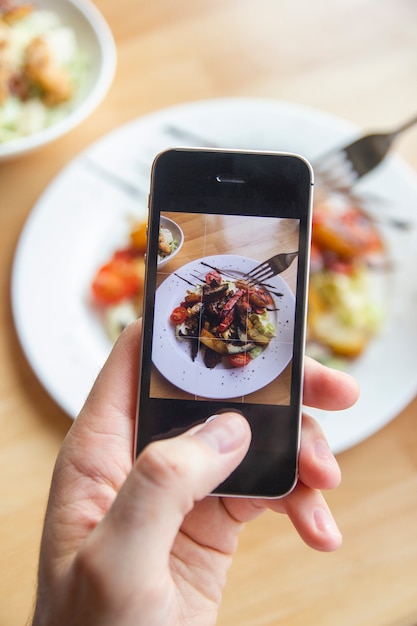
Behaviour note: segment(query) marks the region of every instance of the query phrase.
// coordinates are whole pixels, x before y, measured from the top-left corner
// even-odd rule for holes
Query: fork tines
[[[247,274],[245,278],[251,282],[263,282],[274,275],[274,272],[267,260],[265,262],[259,265]]]

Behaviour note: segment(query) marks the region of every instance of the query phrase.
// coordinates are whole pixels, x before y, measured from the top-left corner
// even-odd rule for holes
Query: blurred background
[[[389,131],[417,113],[417,3],[413,0],[337,0],[333,1],[247,0],[152,0],[96,0],[79,18],[70,2],[42,1],[34,6],[59,12],[78,38],[86,68],[75,114],[70,108],[45,139],[13,144],[0,142],[0,469],[1,477],[0,520],[0,625],[21,626],[30,615],[35,586],[39,541],[51,474],[58,449],[74,417],[41,368],[50,347],[42,348],[44,320],[52,319],[59,328],[60,293],[73,289],[66,267],[55,256],[61,248],[66,256],[80,242],[75,263],[82,278],[82,291],[119,241],[105,241],[102,252],[96,252],[100,233],[109,234],[99,220],[125,220],[125,213],[108,207],[127,186],[126,211],[133,211],[141,192],[128,168],[153,147],[141,117],[175,105],[190,104],[181,120],[193,119],[192,130],[217,143],[216,120],[229,147],[256,147],[256,129],[262,129],[258,147],[289,149],[293,125],[296,149],[302,146],[305,131],[307,152],[314,157],[368,131]],[[417,302],[417,285],[413,276],[417,214],[417,126],[398,137],[391,154],[362,190],[366,197],[372,196],[372,225],[379,210],[386,221],[380,231],[386,243],[386,264],[394,262],[384,299],[393,315],[357,359],[343,364],[365,381],[364,401],[352,416],[323,416],[343,471],[343,483],[328,499],[345,538],[343,547],[334,554],[319,554],[304,546],[286,518],[267,515],[246,527],[229,578],[219,619],[220,626],[297,625],[417,626],[415,575],[417,568],[417,407],[416,330],[414,306]],[[115,195],[93,195],[103,180],[79,187],[75,196],[62,197],[82,178],[79,155],[107,133],[138,119],[128,146],[117,138],[90,153],[88,159],[117,178]],[[236,98],[237,122],[234,130],[229,123],[231,112],[215,111],[212,126],[203,124],[190,103],[220,98]],[[89,314],[87,326],[75,311],[71,324],[85,326],[86,344],[97,339],[99,357],[103,356],[101,329],[88,331],[98,318]],[[57,359],[51,367],[69,382],[73,374],[65,354],[62,363]],[[268,99],[266,117],[262,104],[252,104],[254,116],[241,109],[241,98]],[[33,347],[27,332],[29,318],[39,329],[40,342]],[[76,158],[74,169],[56,184],[56,176]],[[401,232],[386,222],[397,217],[406,225]],[[201,119],[211,119],[209,102]],[[33,256],[33,268],[29,274],[26,260]],[[20,264],[16,266],[15,255],[19,243]],[[115,146],[123,152],[108,156]],[[42,194],[54,184],[48,199]],[[380,408],[380,396],[390,412]],[[37,205],[36,220],[28,221]],[[112,158],[120,163],[115,173]],[[88,250],[89,228],[93,243]]]

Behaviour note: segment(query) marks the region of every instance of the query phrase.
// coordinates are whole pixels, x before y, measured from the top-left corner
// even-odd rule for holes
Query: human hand
[[[206,496],[231,473],[244,457],[250,442],[250,429],[245,419],[237,414],[226,414],[179,437],[153,443],[145,449],[133,465],[132,460],[138,367],[137,359],[141,324],[136,322],[122,334],[97,380],[84,407],[69,432],[58,457],[52,482],[40,554],[38,593],[33,626],[184,626],[206,626],[215,624],[222,591],[242,526],[268,508],[287,514],[306,543],[319,550],[334,550],[341,544],[341,537],[320,490],[336,487],[340,480],[340,471],[317,422],[304,415],[299,464],[299,480],[293,492],[280,500],[237,499]],[[358,388],[349,376],[306,360],[304,400],[308,405],[330,410],[346,408],[357,399]]]

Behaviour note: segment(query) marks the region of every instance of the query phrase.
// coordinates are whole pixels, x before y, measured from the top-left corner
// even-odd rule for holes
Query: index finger
[[[307,356],[305,360],[304,391],[304,396],[303,401],[305,405],[325,410],[340,410],[348,408],[356,402],[359,396],[359,387],[356,381],[347,373],[327,367],[312,359]]]

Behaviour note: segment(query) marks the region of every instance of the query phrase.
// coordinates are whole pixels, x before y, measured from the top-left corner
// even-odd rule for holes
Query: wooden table
[[[37,197],[66,163],[93,140],[122,123],[146,113],[175,103],[220,96],[251,96],[293,100],[345,117],[362,127],[389,127],[415,113],[417,98],[417,4],[412,0],[311,1],[267,0],[154,0],[95,0],[114,31],[119,57],[117,75],[109,95],[95,113],[74,132],[39,152],[13,162],[0,164],[0,316],[0,461],[1,483],[0,514],[0,625],[21,626],[30,614],[41,526],[54,459],[71,421],[45,392],[24,357],[15,334],[9,298],[11,264],[19,233]],[[267,515],[246,527],[230,575],[219,620],[220,626],[334,626],[415,626],[417,622],[417,427],[416,422],[417,400],[413,401],[385,428],[366,441],[338,456],[344,476],[342,486],[328,497],[345,538],[344,546],[335,554],[317,554],[303,545],[285,518]],[[417,170],[417,131],[412,129],[398,144],[398,151]]]

